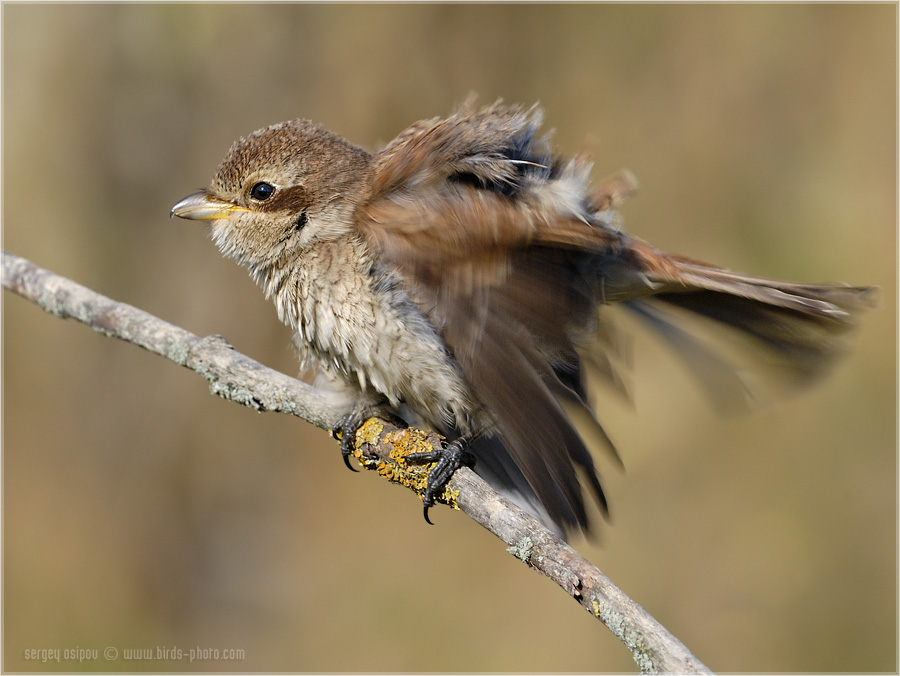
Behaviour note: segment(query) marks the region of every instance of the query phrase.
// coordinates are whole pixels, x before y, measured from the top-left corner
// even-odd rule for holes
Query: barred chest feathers
[[[430,424],[440,429],[447,429],[456,425],[465,433],[474,432],[484,426],[472,418],[472,412],[480,410],[436,330],[403,290],[391,271],[378,269],[362,240],[353,235],[327,242],[321,242],[287,265],[251,270],[252,275],[274,301],[280,320],[292,328],[305,366],[319,367],[369,395],[380,394],[396,407],[402,403],[416,402],[415,412]]]

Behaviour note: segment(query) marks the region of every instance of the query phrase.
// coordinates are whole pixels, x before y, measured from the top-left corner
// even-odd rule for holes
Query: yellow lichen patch
[[[427,487],[428,474],[436,464],[412,465],[406,462],[406,455],[429,450],[433,447],[428,440],[428,433],[414,428],[410,428],[389,432],[381,438],[385,426],[375,419],[369,419],[357,430],[356,447],[353,453],[364,468],[377,471],[379,475],[391,482],[405,486],[416,493],[422,498]],[[388,443],[392,448],[389,461],[365,456],[360,450],[365,444],[376,445],[380,442]],[[454,509],[459,509],[457,501],[460,492],[447,486],[439,495],[435,496],[436,501],[447,505]]]
[[[384,426],[377,418],[370,418],[357,430],[356,437],[357,447],[366,444],[376,444],[380,435],[384,431]]]

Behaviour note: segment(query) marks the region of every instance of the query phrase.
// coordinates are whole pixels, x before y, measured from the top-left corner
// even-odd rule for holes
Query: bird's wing
[[[479,112],[466,111],[444,120],[417,124],[375,158],[370,197],[358,209],[357,225],[379,254],[403,279],[410,294],[440,333],[476,396],[493,416],[493,428],[553,520],[565,527],[587,524],[576,468],[583,469],[602,506],[606,507],[591,457],[560,401],[586,405],[577,348],[578,338],[589,334],[595,322],[596,292],[588,276],[586,247],[593,252],[618,240],[616,231],[585,219],[591,204],[611,203],[623,191],[613,184],[591,194],[586,187],[587,164],[577,161],[564,165],[554,159],[536,134],[540,121],[539,111],[495,106]]]
[[[743,398],[740,374],[708,344],[680,328],[664,308],[678,308],[727,326],[782,357],[776,372],[807,383],[840,351],[840,337],[852,323],[853,312],[872,303],[872,288],[784,283],[747,276],[663,252],[619,232],[614,209],[634,188],[627,173],[611,178],[592,190],[587,183],[589,164],[581,158],[560,162],[537,134],[541,119],[539,110],[494,106],[481,111],[465,110],[445,120],[429,120],[413,126],[374,159],[368,198],[359,205],[357,223],[370,243],[404,280],[422,311],[441,333],[477,397],[494,414],[496,431],[530,485],[557,523],[583,525],[584,513],[575,468],[584,468],[603,503],[590,457],[559,402],[586,404],[578,349],[596,328],[596,305],[618,301],[652,324],[693,366],[700,380],[719,401],[730,391]],[[614,381],[615,375],[605,367],[598,370]]]

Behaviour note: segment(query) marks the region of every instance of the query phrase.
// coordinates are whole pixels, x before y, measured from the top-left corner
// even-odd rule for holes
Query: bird
[[[540,106],[509,105],[501,100],[481,108],[469,100],[449,115],[415,122],[378,152],[369,152],[307,118],[270,125],[236,141],[220,163],[209,186],[174,204],[170,216],[209,222],[210,237],[221,252],[247,269],[293,334],[302,365],[318,372],[317,382],[341,394],[346,412],[332,428],[348,468],[356,430],[371,416],[434,429],[450,440],[433,453],[410,455],[410,462],[433,463],[424,500],[425,520],[437,494],[459,467],[467,465],[562,536],[590,529],[585,493],[592,496],[605,516],[610,508],[582,428],[587,422],[617,459],[617,453],[591,405],[590,376],[616,384],[616,332],[607,315],[614,306],[640,319],[680,353],[717,399],[743,400],[751,395],[738,369],[683,325],[686,316],[742,336],[751,354],[769,356],[784,379],[801,385],[814,381],[845,348],[845,336],[859,310],[873,305],[874,287],[784,282],[754,277],[660,250],[623,229],[620,207],[637,187],[631,172],[620,171],[596,183],[591,182],[592,162],[586,155],[564,156],[549,143]]]

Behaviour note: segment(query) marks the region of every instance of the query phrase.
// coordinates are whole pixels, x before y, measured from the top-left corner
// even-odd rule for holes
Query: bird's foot
[[[341,454],[345,464],[351,471],[358,471],[350,463],[350,458],[355,448],[356,433],[369,418],[376,417],[383,419],[400,428],[409,427],[403,419],[391,412],[386,411],[377,407],[365,407],[355,409],[339,418],[332,427],[332,438],[341,440]]]
[[[428,511],[435,503],[434,498],[448,483],[457,469],[463,466],[471,468],[475,465],[476,459],[474,455],[466,450],[469,443],[467,439],[461,437],[449,443],[446,447],[428,452],[412,453],[406,456],[406,462],[413,465],[436,464],[430,471],[427,478],[427,485],[424,497],[424,517],[427,523],[432,524],[428,516]]]

